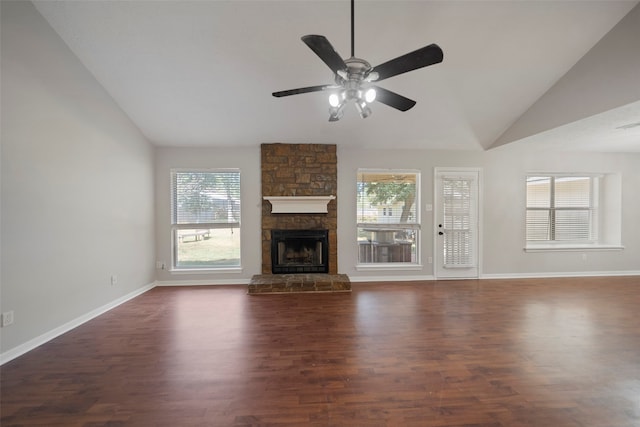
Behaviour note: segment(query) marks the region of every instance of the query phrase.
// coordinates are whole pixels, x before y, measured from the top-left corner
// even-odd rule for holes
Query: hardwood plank
[[[376,283],[353,283],[351,293],[323,294],[247,295],[246,287],[231,286],[156,288],[0,367],[0,425],[5,426],[366,426],[599,426],[640,426],[640,300],[640,277],[595,277],[583,278]]]

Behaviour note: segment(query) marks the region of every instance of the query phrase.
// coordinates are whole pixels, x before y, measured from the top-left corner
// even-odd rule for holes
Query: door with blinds
[[[478,278],[478,258],[479,238],[478,225],[479,169],[452,170],[437,168],[435,175],[436,188],[435,199],[435,232],[434,273],[437,279],[456,278]]]

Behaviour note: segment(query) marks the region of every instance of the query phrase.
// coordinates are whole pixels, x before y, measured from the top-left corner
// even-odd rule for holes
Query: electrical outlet
[[[2,313],[1,319],[2,327],[8,326],[14,323],[14,312],[12,311],[8,311],[4,313]]]
[[[432,264],[433,263],[433,259],[430,255],[427,260],[428,264]]]
[[[111,278],[111,285],[116,285],[118,281],[118,279],[117,275],[112,275]]]

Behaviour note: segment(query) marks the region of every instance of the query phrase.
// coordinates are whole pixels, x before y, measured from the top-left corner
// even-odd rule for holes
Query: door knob
[[[445,234],[441,231],[437,233],[440,235],[441,235]]]

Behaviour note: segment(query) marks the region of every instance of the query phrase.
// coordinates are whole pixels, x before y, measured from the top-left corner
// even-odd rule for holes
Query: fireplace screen
[[[271,243],[272,274],[298,273],[328,273],[328,230],[272,230]]]

